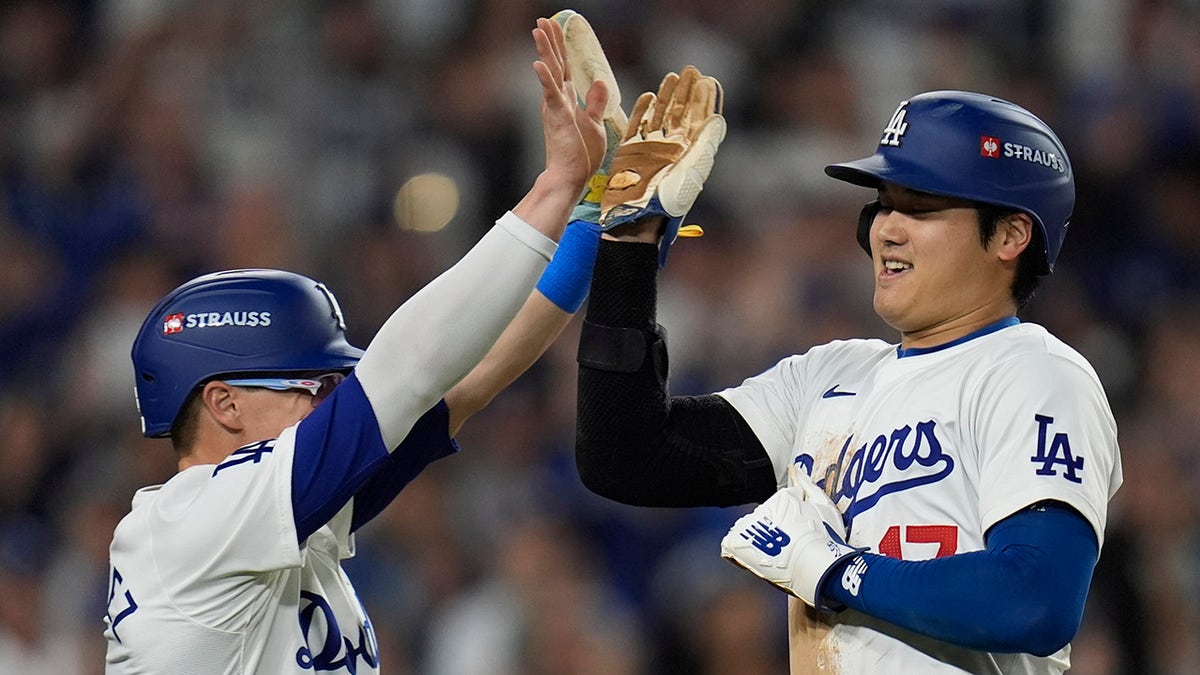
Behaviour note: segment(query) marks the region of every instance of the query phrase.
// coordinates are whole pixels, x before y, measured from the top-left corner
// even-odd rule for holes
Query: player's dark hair
[[[1032,240],[1019,257],[1016,274],[1011,289],[1011,296],[1020,310],[1033,298],[1040,281],[1039,270],[1041,265],[1044,247],[1040,230],[1036,225],[1032,230]],[[1019,211],[1010,208],[988,204],[977,204],[981,243],[986,247],[1003,220]]]
[[[180,411],[172,423],[169,434],[176,454],[182,454],[191,449],[195,442],[198,428],[200,393],[207,381],[189,393]]]

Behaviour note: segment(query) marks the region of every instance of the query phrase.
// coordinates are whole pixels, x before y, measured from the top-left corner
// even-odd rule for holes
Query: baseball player
[[[605,86],[590,87],[583,110],[565,67],[563,30],[558,23],[541,18],[533,32],[539,58],[534,67],[542,87],[542,115],[547,151],[546,166],[527,195],[457,263],[397,309],[364,351],[348,344],[339,303],[325,286],[302,275],[276,270],[234,270],[201,276],[175,289],[150,312],[132,347],[137,397],[145,436],[172,438],[180,471],[164,484],[139,490],[113,537],[106,628],[108,673],[380,673],[379,651],[369,619],[339,561],[354,554],[354,532],[380,512],[426,464],[458,450],[451,436],[462,422],[537,358],[583,302],[599,229],[563,227],[607,149],[604,127]]]
[[[656,279],[680,212],[654,207],[671,201],[671,177],[720,108],[709,106],[719,86],[693,74],[688,84],[669,81],[629,116],[631,132],[618,151],[602,206],[601,241],[579,348],[577,463],[582,481],[597,494],[632,505],[670,507],[760,504],[736,522],[720,544],[721,555],[791,594],[789,613],[792,673],[1059,673],[1065,671],[1104,536],[1108,502],[1122,481],[1114,418],[1097,375],[1084,357],[1042,328],[1016,318],[1043,276],[1051,273],[1074,207],[1071,161],[1053,130],[1024,108],[993,97],[960,91],[926,92],[901,102],[884,127],[873,156],[826,167],[826,174],[876,192],[859,217],[856,239],[872,260],[875,312],[899,333],[899,340],[847,339],[816,346],[726,390],[693,398],[669,395],[666,338],[656,323]],[[677,153],[646,153],[648,143],[676,145]],[[627,167],[632,189],[613,189]]]

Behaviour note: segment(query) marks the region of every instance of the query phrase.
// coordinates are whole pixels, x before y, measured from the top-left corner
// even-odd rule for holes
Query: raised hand
[[[552,19],[539,18],[533,35],[539,58],[533,65],[542,88],[541,111],[546,152],[545,176],[576,186],[573,197],[577,198],[590,177],[598,170],[605,153],[607,138],[603,119],[608,100],[608,91],[603,81],[597,80],[587,88],[583,104],[579,102],[567,62],[567,53],[562,26]]]
[[[594,82],[601,81],[607,86],[608,99],[603,114],[603,118],[607,139],[604,155],[599,167],[589,180],[587,186],[572,213],[571,220],[599,224],[602,196],[607,185],[612,161],[620,144],[625,137],[628,119],[621,105],[621,95],[617,81],[597,36],[588,21],[579,13],[565,8],[551,18],[563,28],[567,62],[576,90],[578,102],[586,108],[588,91]]]

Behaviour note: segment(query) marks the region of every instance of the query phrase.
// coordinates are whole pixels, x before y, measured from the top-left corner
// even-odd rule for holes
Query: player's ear
[[[214,380],[206,384],[202,390],[200,396],[203,407],[206,412],[215,422],[228,429],[234,431],[241,430],[245,426],[241,416],[241,409],[235,388],[219,380]]]
[[[1002,218],[997,225],[996,232],[993,238],[993,244],[996,248],[998,257],[1005,262],[1015,262],[1026,248],[1031,244],[1034,234],[1034,224],[1028,214],[1021,212],[1015,212]]]

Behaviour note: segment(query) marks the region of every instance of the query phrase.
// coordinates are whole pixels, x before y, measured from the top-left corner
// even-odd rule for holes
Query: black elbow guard
[[[666,346],[666,330],[659,324],[653,333],[631,328],[622,328],[599,325],[586,320],[582,323],[577,361],[581,366],[601,371],[620,373],[635,373],[641,371],[648,357],[653,363],[653,369],[660,381],[665,381],[669,368]]]

